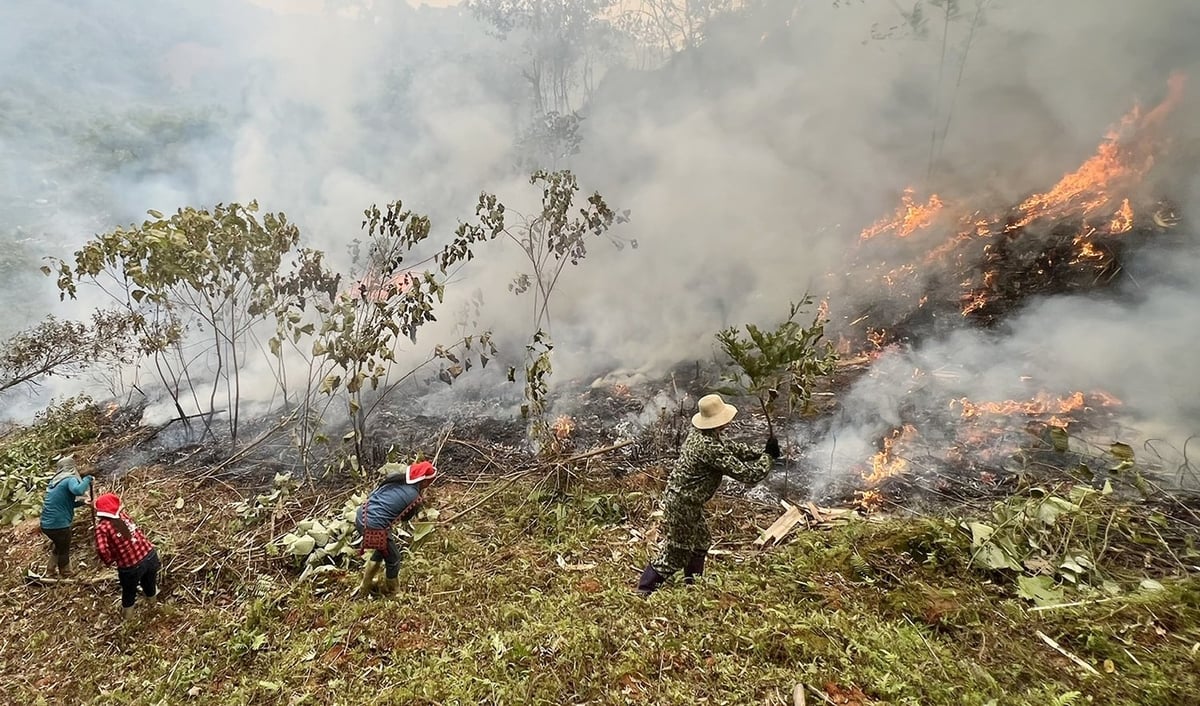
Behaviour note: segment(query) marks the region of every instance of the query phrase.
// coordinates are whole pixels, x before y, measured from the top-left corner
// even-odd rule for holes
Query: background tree
[[[499,38],[517,37],[521,48],[521,72],[530,89],[535,117],[552,112],[569,116],[594,89],[595,68],[602,54],[612,47],[616,35],[609,19],[617,0],[468,0],[467,6],[477,18],[489,24]]]
[[[126,312],[114,311],[95,311],[90,325],[74,321],[63,321],[49,315],[35,326],[19,333],[0,344],[0,392],[23,385],[36,385],[43,377],[56,376],[69,378],[77,375],[89,366],[99,362],[127,363],[134,344],[133,333],[138,324],[135,316]]]
[[[58,285],[62,296],[76,297],[80,279],[92,283],[136,317],[142,350],[153,357],[156,370],[182,419],[187,418],[180,400],[186,389],[198,411],[215,414],[215,401],[221,391],[228,406],[228,430],[233,441],[237,442],[241,403],[242,369],[258,324],[270,318],[279,307],[289,307],[296,296],[283,297],[277,288],[286,257],[295,256],[294,268],[303,268],[312,251],[298,251],[299,231],[282,213],[257,218],[258,203],[218,205],[210,211],[184,207],[168,218],[154,210],[142,225],[120,228],[89,241],[75,255],[74,266],[58,260]],[[201,400],[200,387],[206,379],[211,382],[207,402]]]
[[[614,211],[597,191],[591,194],[582,205],[577,203],[579,188],[576,178],[569,170],[551,172],[540,170],[531,174],[530,183],[542,189],[541,209],[536,214],[526,215],[507,208],[494,194],[482,193],[476,207],[477,222],[461,224],[455,240],[439,257],[450,257],[470,249],[472,242],[502,237],[517,247],[523,255],[530,271],[517,274],[508,289],[517,294],[532,293],[530,315],[531,333],[526,347],[523,415],[531,421],[530,436],[535,441],[545,438],[548,431],[544,413],[551,367],[552,336],[551,297],[567,265],[578,265],[587,255],[588,239],[603,236],[620,249],[627,243],[636,249],[637,241],[618,238],[610,232],[613,226],[627,222],[630,213]],[[515,382],[516,368],[509,370],[509,379]]]
[[[618,26],[636,40],[639,45],[655,58],[657,63],[676,53],[697,47],[705,40],[707,23],[719,15],[745,7],[747,0],[639,0],[621,4],[622,9],[616,20]]]

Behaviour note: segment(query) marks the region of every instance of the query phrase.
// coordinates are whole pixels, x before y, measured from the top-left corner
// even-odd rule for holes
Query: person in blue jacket
[[[46,577],[60,576],[64,578],[71,576],[70,561],[71,528],[74,518],[75,508],[84,505],[83,496],[87,494],[93,482],[92,469],[79,470],[73,456],[64,456],[57,461],[55,474],[50,480],[40,516],[40,529],[53,542],[46,570]]]
[[[398,588],[401,546],[390,530],[393,524],[419,507],[422,499],[421,494],[432,482],[437,472],[433,464],[426,460],[407,466],[393,463],[384,465],[379,471],[386,475],[376,488],[370,492],[363,505],[355,513],[355,527],[362,536],[364,549],[375,549],[366,564],[359,594],[365,596],[376,589],[375,580],[382,561],[386,568],[382,592],[386,594],[394,594]],[[381,543],[386,536],[386,547],[370,546],[372,539],[377,539]]]

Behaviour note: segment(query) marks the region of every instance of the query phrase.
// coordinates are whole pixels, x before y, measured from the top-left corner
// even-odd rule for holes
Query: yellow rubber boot
[[[368,560],[364,568],[362,581],[358,593],[359,597],[365,597],[369,595],[374,588],[375,578],[382,565],[382,561],[372,560]]]

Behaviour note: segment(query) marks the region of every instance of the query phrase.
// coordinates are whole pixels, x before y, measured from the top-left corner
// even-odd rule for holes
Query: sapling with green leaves
[[[799,406],[806,411],[811,402],[812,392],[817,380],[833,372],[837,357],[832,344],[823,340],[825,321],[821,312],[817,312],[807,327],[795,319],[813,303],[813,297],[806,295],[800,302],[791,304],[788,318],[771,330],[764,330],[753,324],[745,324],[746,336],[742,336],[736,327],[726,328],[715,335],[721,349],[735,367],[722,377],[727,386],[719,390],[724,394],[756,397],[767,422],[769,434],[774,437],[772,408],[780,398],[787,399],[789,410]]]
[[[152,209],[142,224],[120,227],[87,241],[75,254],[73,263],[51,257],[56,267],[43,267],[44,274],[56,274],[61,297],[77,298],[79,283],[88,283],[133,317],[139,353],[149,356],[182,421],[188,421],[180,399],[187,394],[197,409],[215,413],[217,395],[225,396],[230,439],[237,443],[242,399],[242,374],[258,325],[291,308],[296,297],[332,298],[335,278],[294,279],[305,284],[303,291],[285,292],[279,285],[321,258],[317,251],[299,249],[300,230],[282,213],[258,214],[258,202],[245,203],[218,204],[211,209],[182,208],[168,216]],[[208,399],[203,401],[201,389],[208,384]],[[208,426],[211,415],[200,417]]]
[[[527,215],[506,207],[494,194],[482,193],[476,207],[477,222],[462,224],[456,234],[456,238],[438,257],[440,262],[448,258],[462,258],[476,242],[501,238],[508,240],[522,252],[529,271],[519,273],[509,285],[509,290],[518,296],[531,292],[530,339],[526,347],[523,416],[530,420],[529,435],[534,442],[547,442],[549,426],[544,416],[552,369],[550,355],[553,348],[552,337],[551,297],[568,265],[578,265],[588,255],[588,241],[604,235],[613,246],[622,249],[627,245],[636,250],[638,241],[622,239],[611,228],[629,221],[629,211],[615,211],[597,191],[580,203],[580,188],[573,172],[537,170],[530,176],[530,185],[541,187],[542,195],[539,211]],[[515,382],[518,372],[512,367],[508,373],[509,380]]]

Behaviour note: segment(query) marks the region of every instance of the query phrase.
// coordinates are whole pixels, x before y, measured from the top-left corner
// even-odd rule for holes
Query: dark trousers
[[[372,561],[384,561],[386,578],[393,579],[398,577],[401,562],[400,557],[401,546],[393,534],[388,531],[386,551],[375,550],[372,555]],[[361,518],[361,508],[355,517],[355,527],[362,536],[364,528]]]
[[[118,576],[122,590],[122,608],[131,608],[135,603],[139,586],[147,598],[156,596],[157,590],[156,586],[157,574],[161,564],[155,548],[140,562],[134,566],[126,568],[118,568]]]
[[[57,561],[57,565],[59,569],[66,569],[69,565],[71,536],[71,527],[52,529],[41,528],[42,533],[46,535],[51,541],[53,545],[53,552]]]

